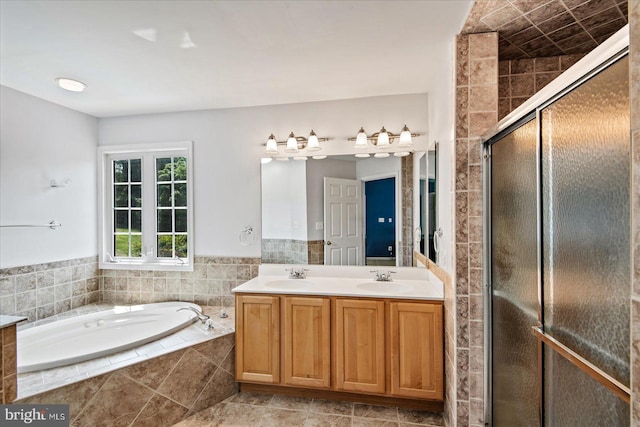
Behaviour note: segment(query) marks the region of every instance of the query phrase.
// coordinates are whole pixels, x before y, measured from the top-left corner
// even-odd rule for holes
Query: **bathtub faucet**
[[[189,306],[185,307],[181,307],[175,311],[189,310],[195,313],[202,324],[206,324],[207,322],[210,318],[210,316],[206,315],[197,309],[193,307]]]

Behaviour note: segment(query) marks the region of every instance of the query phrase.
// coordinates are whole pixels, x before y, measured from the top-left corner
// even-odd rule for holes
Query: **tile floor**
[[[275,426],[280,427],[296,426],[315,427],[325,426],[338,427],[389,427],[444,426],[441,414],[393,407],[388,407],[357,403],[272,395],[266,395],[241,392],[217,404],[195,414],[173,427],[216,427],[220,426],[251,427]]]

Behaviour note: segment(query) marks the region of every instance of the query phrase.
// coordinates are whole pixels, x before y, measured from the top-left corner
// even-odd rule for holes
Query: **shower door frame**
[[[489,426],[493,425],[492,420],[493,396],[492,373],[492,324],[491,217],[491,145],[531,120],[536,120],[536,215],[537,253],[538,321],[536,326],[532,325],[532,333],[537,337],[537,396],[540,425],[544,426],[544,344],[553,350],[625,401],[630,403],[630,389],[550,336],[543,332],[544,320],[543,266],[542,257],[543,246],[542,201],[542,154],[541,111],[630,53],[628,24],[555,80],[508,115],[482,137],[483,163],[482,181],[483,199],[483,256],[484,350],[484,423]]]

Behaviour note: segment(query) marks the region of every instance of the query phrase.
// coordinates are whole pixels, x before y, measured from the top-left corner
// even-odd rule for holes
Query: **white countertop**
[[[233,293],[255,293],[305,295],[340,296],[428,300],[443,300],[443,284],[432,273],[425,269],[394,267],[390,270],[397,272],[389,282],[379,281],[374,281],[370,270],[379,270],[383,273],[391,269],[385,267],[344,267],[298,266],[293,267],[308,269],[305,279],[290,279],[283,269],[291,266],[277,265],[265,265],[260,267],[260,272],[259,276],[233,289]]]

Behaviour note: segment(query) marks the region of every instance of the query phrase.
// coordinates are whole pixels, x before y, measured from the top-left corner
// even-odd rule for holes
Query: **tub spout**
[[[206,324],[206,321],[210,319],[210,316],[209,316],[205,314],[193,307],[187,306],[189,307],[182,307],[176,310],[176,311],[189,310],[195,313],[202,324]]]

